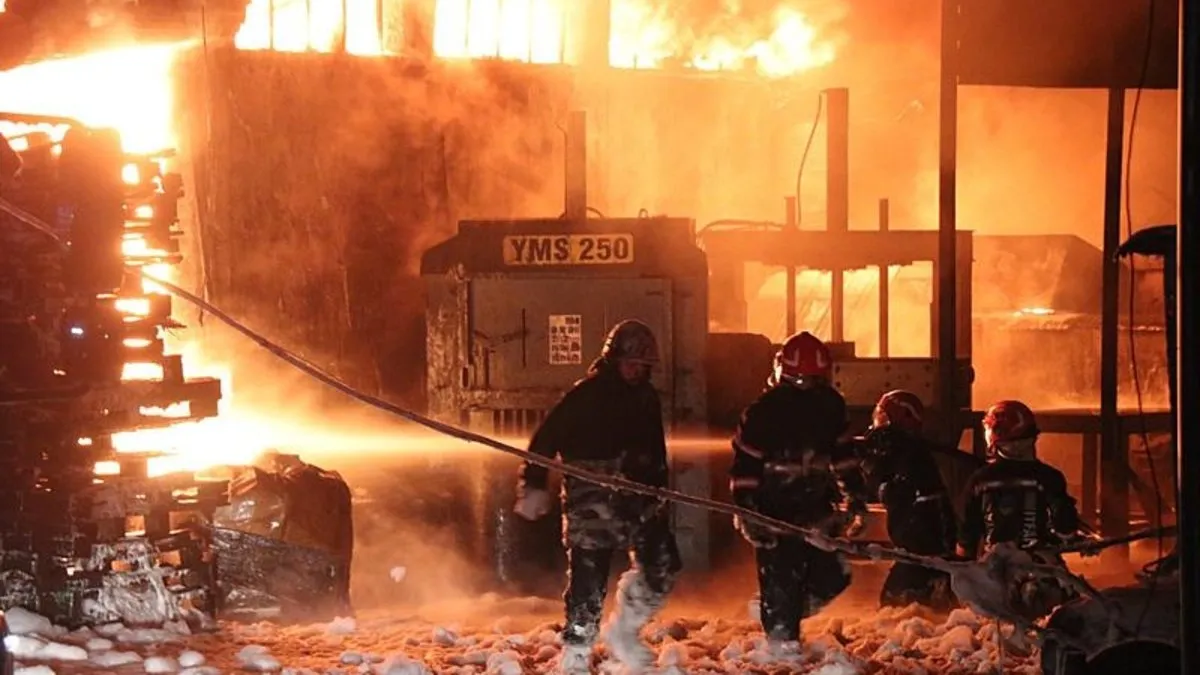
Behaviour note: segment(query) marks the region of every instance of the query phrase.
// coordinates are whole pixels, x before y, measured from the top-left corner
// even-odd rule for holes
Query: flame
[[[563,10],[563,0],[438,0],[434,16],[434,53],[445,58],[475,58],[488,57],[536,63],[561,63],[564,59],[564,29],[566,16]]]
[[[251,0],[246,10],[245,18],[235,37],[235,47],[246,50],[271,50],[283,52],[300,52],[307,51],[326,52],[341,51],[343,35],[346,53],[361,55],[377,55],[383,53],[378,0]]]
[[[0,111],[69,117],[89,126],[114,128],[120,132],[125,150],[134,153],[150,153],[174,146],[171,72],[176,55],[187,43],[145,45],[102,51],[80,56],[42,61],[0,72]],[[59,141],[66,129],[60,126],[51,130],[52,141]]]
[[[766,77],[783,77],[832,63],[836,54],[834,43],[825,39],[807,14],[783,3],[763,21],[742,15],[737,2],[727,6],[719,28],[700,35],[652,5],[651,0],[612,0],[609,64],[619,68],[661,68],[672,62],[703,71],[752,70]],[[586,32],[588,16],[585,11],[570,11],[580,0],[435,0],[432,29],[434,54],[444,58],[492,58],[537,63],[562,63],[571,59],[576,46],[568,43]],[[234,42],[241,49],[330,52],[340,51],[344,34],[346,52],[358,55],[386,54],[380,8],[399,7],[399,0],[380,3],[375,0],[251,0]],[[572,21],[582,29],[572,31]]]
[[[171,70],[174,59],[187,43],[136,46],[29,64],[0,73],[0,111],[71,118],[89,126],[114,128],[121,134],[123,147],[129,153],[151,153],[177,146],[173,123]],[[180,337],[166,336],[166,352],[182,354],[187,377],[204,376],[221,378],[224,388],[219,417],[197,421],[185,421],[166,427],[115,434],[112,439],[114,449],[119,453],[149,453],[148,470],[152,477],[175,471],[198,471],[220,464],[248,464],[266,448],[266,424],[248,422],[247,415],[233,407],[231,369],[225,364],[208,358],[201,345],[188,339],[186,332]],[[22,135],[38,131],[59,142],[68,128],[64,125],[46,124],[29,125],[0,122],[0,133],[15,139],[14,146],[19,152],[28,145]],[[152,260],[163,253],[150,248],[142,235],[130,233],[122,240],[122,250],[128,260]],[[161,381],[164,367],[157,363],[128,362],[123,368],[123,380]],[[151,313],[150,299],[133,295],[115,301],[129,323]],[[154,262],[145,266],[147,273],[178,284],[177,270],[169,264]],[[142,414],[176,419],[185,413],[178,404],[163,410],[142,410]],[[133,163],[123,168],[122,177],[128,184],[138,184],[140,168]],[[119,462],[103,462],[96,467],[98,475],[111,475],[120,472]],[[158,284],[143,280],[140,289],[146,295],[166,293]],[[125,345],[135,348],[150,345],[148,338],[128,338]],[[143,209],[131,215],[146,219],[152,214]],[[80,439],[80,445],[91,445],[92,439]]]

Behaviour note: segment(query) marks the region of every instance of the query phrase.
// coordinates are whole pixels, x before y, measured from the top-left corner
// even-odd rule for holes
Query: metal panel
[[[884,392],[896,389],[904,389],[912,392],[928,405],[934,402],[936,378],[936,360],[925,358],[893,358],[885,360],[870,359],[841,361],[835,364],[834,375],[834,384],[843,393],[849,405],[873,406]]]
[[[474,361],[472,388],[506,391],[530,389],[566,389],[581,376],[592,360],[598,355],[609,327],[620,320],[635,318],[647,323],[658,337],[663,364],[672,364],[671,281],[663,279],[595,279],[540,276],[534,279],[503,277],[484,277],[471,280],[471,320],[470,353]],[[579,316],[582,324],[581,356],[578,363],[554,364],[550,362],[550,316]],[[666,367],[656,370],[653,383],[665,394],[671,393],[673,383],[673,368]]]

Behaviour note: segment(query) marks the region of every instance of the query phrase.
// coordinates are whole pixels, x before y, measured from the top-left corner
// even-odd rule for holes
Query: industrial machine
[[[422,275],[427,297],[427,348],[429,409],[432,416],[487,433],[516,436],[530,433],[544,414],[597,357],[610,326],[623,319],[635,318],[644,321],[658,334],[663,366],[655,371],[655,386],[661,391],[665,415],[676,430],[701,429],[706,424],[704,362],[707,321],[708,270],[703,252],[694,245],[694,221],[680,218],[587,218],[583,113],[574,114],[568,141],[567,211],[563,219],[461,222],[457,236],[430,249],[422,258]]]
[[[0,114],[1,146],[0,207],[0,457],[6,479],[0,493],[0,608],[25,607],[66,625],[122,621],[137,624],[212,614],[212,561],[203,536],[188,526],[189,519],[206,515],[225,500],[225,482],[180,473],[152,476],[153,453],[116,453],[112,435],[217,416],[222,382],[211,378],[186,378],[181,356],[165,353],[163,330],[182,327],[171,319],[171,297],[141,279],[142,266],[153,265],[160,274],[179,261],[176,203],[181,194],[180,176],[162,172],[161,156],[126,156],[116,131],[88,128],[69,119]]]

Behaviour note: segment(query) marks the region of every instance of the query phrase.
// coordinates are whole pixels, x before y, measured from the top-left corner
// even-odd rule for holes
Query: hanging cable
[[[802,181],[807,161],[816,133],[821,121],[823,110],[823,105],[825,93],[823,91],[818,94],[816,111],[813,120],[802,154],[796,177],[795,191],[797,228],[801,225],[803,219],[802,198]]]
[[[1142,445],[1147,462],[1154,494],[1153,512],[1159,517],[1154,525],[1162,526],[1163,498],[1151,445],[1144,404],[1136,341],[1136,261],[1131,255],[1128,259],[1129,269],[1128,308],[1127,328],[1129,355],[1137,407]],[[1127,239],[1133,235],[1133,221],[1131,201],[1131,177],[1134,146],[1141,101],[1148,77],[1154,39],[1155,0],[1147,0],[1146,29],[1140,72],[1131,112],[1124,171],[1124,207]],[[1134,629],[1138,633],[1152,603],[1147,599],[1140,611]],[[1150,597],[1153,598],[1157,589],[1159,575],[1155,574],[1149,577]],[[1163,537],[1160,533],[1157,539],[1158,556],[1163,556]]]

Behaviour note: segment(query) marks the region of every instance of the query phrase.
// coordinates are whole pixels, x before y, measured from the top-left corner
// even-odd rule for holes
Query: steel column
[[[879,268],[879,317],[878,321],[879,345],[879,358],[887,358],[889,354],[890,320],[890,287],[889,266],[882,264]],[[880,199],[878,206],[878,228],[880,232],[887,232],[890,228],[890,214],[889,199]]]
[[[342,0],[341,5],[342,28],[340,38],[340,53],[347,53],[348,38],[348,34],[350,22],[349,11],[349,0]]]
[[[1200,132],[1197,114],[1197,88],[1200,83],[1200,0],[1180,0],[1179,108],[1178,125],[1180,138],[1176,265],[1177,319],[1177,366],[1178,388],[1176,403],[1178,431],[1177,454],[1179,492],[1177,521],[1181,534],[1177,541],[1181,572],[1180,577],[1181,608],[1180,641],[1182,652],[1181,672],[1187,675],[1200,671],[1200,640],[1194,639],[1200,631],[1200,566],[1198,558],[1197,517],[1200,506],[1200,472],[1194,447],[1200,444],[1200,415],[1193,414],[1200,405],[1200,257],[1200,166]],[[1185,451],[1191,445],[1192,452]]]
[[[848,137],[849,115],[849,92],[845,87],[825,90],[828,113],[827,123],[826,230],[845,233],[848,229],[849,189],[849,142]],[[844,282],[842,269],[832,269],[830,309],[832,342],[842,342],[844,338]]]
[[[611,35],[611,0],[581,0],[580,4],[583,8],[581,12],[583,20],[578,26],[578,38],[581,42],[581,57],[582,65],[589,68],[606,68],[609,64],[609,55]]]
[[[1106,536],[1115,537],[1128,533],[1128,517],[1123,524],[1117,515],[1129,509],[1120,507],[1121,499],[1128,503],[1127,456],[1122,457],[1121,427],[1118,415],[1118,365],[1120,264],[1117,253],[1120,243],[1125,110],[1125,89],[1116,88],[1108,90],[1103,237],[1103,255],[1104,263],[1102,276],[1100,413],[1101,419],[1101,483],[1106,489],[1101,489],[1101,532]],[[1128,546],[1119,546],[1105,550],[1103,556],[1115,563],[1128,559]]]
[[[786,278],[785,295],[786,309],[785,313],[786,319],[786,338],[796,333],[796,278],[797,270],[794,265],[786,265],[785,270]],[[787,196],[785,200],[785,222],[789,231],[798,229],[797,200],[795,196]]]
[[[582,111],[571,111],[569,118],[566,136],[565,183],[565,216],[567,220],[585,220],[587,216],[588,199],[587,186],[587,142],[586,113]]]
[[[944,438],[957,443],[959,432],[956,388],[957,380],[957,245],[956,237],[957,159],[957,129],[958,85],[957,58],[959,26],[957,22],[958,0],[943,0],[941,20],[939,123],[938,258],[936,262],[936,356],[938,360],[938,407]]]

